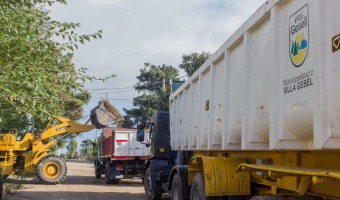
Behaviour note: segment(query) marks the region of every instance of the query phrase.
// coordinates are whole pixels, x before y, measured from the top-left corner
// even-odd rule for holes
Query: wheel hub
[[[43,171],[44,171],[44,175],[49,178],[53,178],[57,177],[60,173],[60,168],[58,164],[53,162],[49,162],[45,164]]]

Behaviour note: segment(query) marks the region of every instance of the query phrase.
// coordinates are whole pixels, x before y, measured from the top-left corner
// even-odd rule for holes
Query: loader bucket
[[[110,104],[108,100],[101,100],[98,105],[98,106],[91,110],[90,119],[91,119],[91,123],[96,126],[97,129],[106,127],[110,125],[116,124],[116,127],[120,127],[122,124],[124,120],[124,118],[116,108]]]

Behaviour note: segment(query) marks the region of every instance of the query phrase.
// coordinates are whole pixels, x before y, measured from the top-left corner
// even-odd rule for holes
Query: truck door
[[[171,152],[170,139],[170,127],[169,112],[159,111],[151,124],[150,130],[151,144],[150,152],[152,157],[170,159],[168,158],[173,158],[173,152]]]

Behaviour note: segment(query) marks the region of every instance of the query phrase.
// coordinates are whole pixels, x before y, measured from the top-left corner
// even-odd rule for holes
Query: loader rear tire
[[[67,166],[64,160],[61,158],[57,156],[53,155],[49,155],[44,157],[38,162],[38,163],[36,167],[36,175],[39,180],[45,184],[49,185],[53,185],[61,183],[65,178],[67,173]]]

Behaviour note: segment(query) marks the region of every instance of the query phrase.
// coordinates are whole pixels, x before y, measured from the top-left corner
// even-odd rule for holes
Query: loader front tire
[[[57,156],[53,155],[50,155],[43,157],[38,163],[36,167],[36,175],[39,180],[45,184],[49,185],[53,185],[61,183],[65,178],[66,176],[67,170],[67,166],[64,160],[61,158]]]

